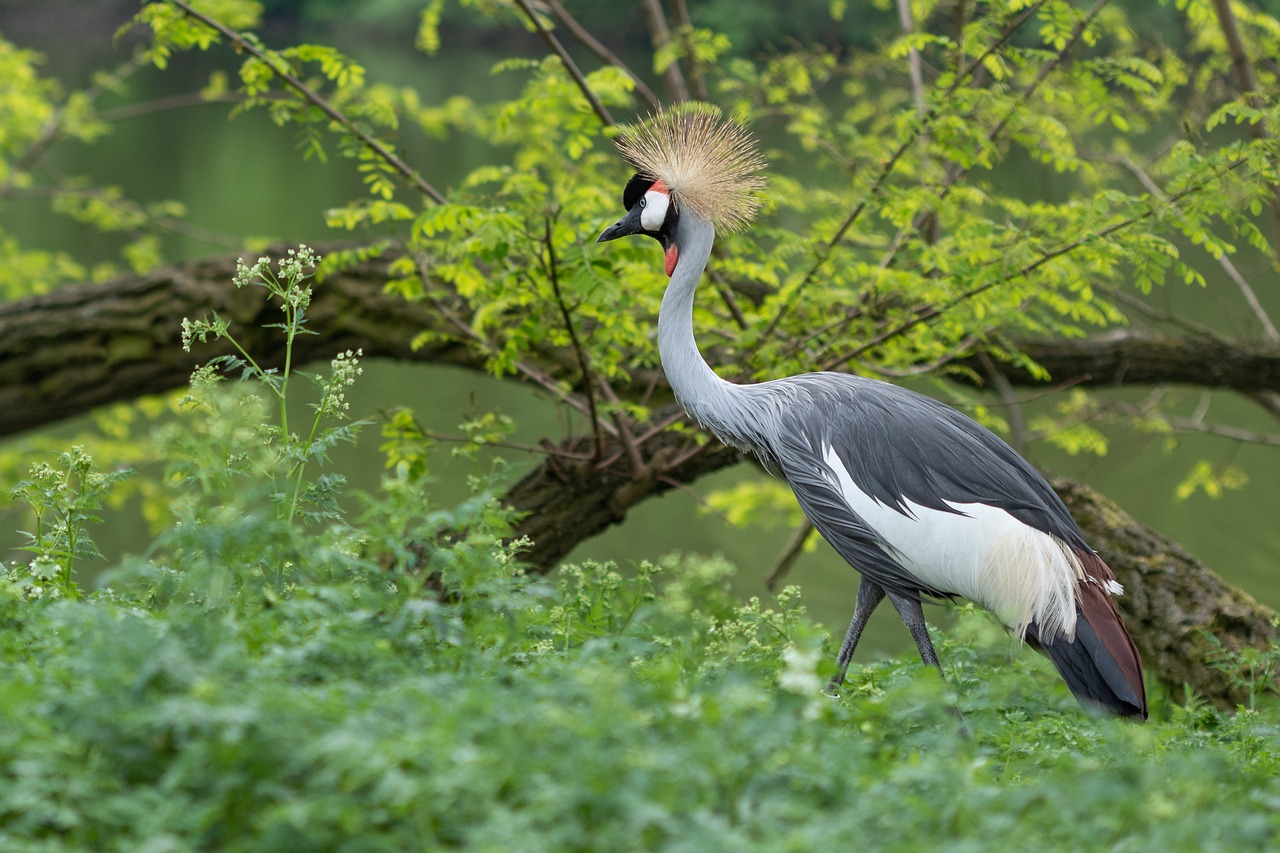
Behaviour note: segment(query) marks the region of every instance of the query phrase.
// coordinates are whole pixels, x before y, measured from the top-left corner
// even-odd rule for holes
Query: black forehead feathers
[[[630,210],[644,195],[657,180],[642,173],[636,173],[629,181],[624,189],[623,196],[624,209]]]

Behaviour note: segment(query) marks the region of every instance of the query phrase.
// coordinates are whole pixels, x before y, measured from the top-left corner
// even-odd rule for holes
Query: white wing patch
[[[883,538],[903,566],[929,588],[957,594],[988,607],[1022,639],[1029,623],[1034,620],[1045,638],[1061,636],[1074,640],[1076,620],[1075,586],[1085,576],[1079,561],[1064,543],[1019,521],[1004,510],[983,504],[946,502],[956,513],[928,508],[904,499],[909,515],[881,503],[858,487],[831,445],[824,447],[824,461],[847,505]]]

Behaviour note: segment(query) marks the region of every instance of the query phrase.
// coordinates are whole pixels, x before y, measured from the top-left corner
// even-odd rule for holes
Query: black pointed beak
[[[607,229],[598,237],[596,242],[604,242],[627,236],[644,233],[640,220],[642,208],[638,203],[620,220],[615,224]]]

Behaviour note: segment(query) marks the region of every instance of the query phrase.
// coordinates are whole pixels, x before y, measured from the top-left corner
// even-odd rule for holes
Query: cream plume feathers
[[[758,174],[766,165],[751,134],[736,122],[722,118],[715,108],[700,106],[671,111],[660,110],[643,122],[623,130],[615,143],[625,159],[641,173],[665,182],[678,207],[687,209],[708,220],[719,230],[738,231],[754,217],[760,205],[753,193],[763,188],[766,183]]]

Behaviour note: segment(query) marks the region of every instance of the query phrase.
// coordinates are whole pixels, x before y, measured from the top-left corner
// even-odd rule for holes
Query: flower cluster
[[[357,377],[363,373],[363,368],[358,365],[363,353],[362,349],[340,353],[331,362],[331,377],[318,408],[318,415],[341,417],[348,411],[349,405],[345,399],[345,389],[355,383]]]
[[[316,266],[321,262],[321,257],[317,255],[309,247],[300,244],[298,249],[288,249],[288,256],[279,262],[279,273],[281,278],[295,284],[314,273]],[[261,259],[259,263],[263,263],[266,259]]]
[[[52,600],[62,597],[61,592],[55,584],[62,571],[62,567],[51,555],[41,554],[31,560],[28,566],[28,570],[33,582],[25,588],[27,597],[33,599],[45,597],[46,592]]]
[[[216,340],[226,336],[229,326],[228,322],[215,314],[212,320],[201,319],[193,321],[188,318],[184,317],[181,324],[181,340],[184,351],[189,352],[192,344],[197,338],[201,344],[206,343],[210,335]]]
[[[233,282],[237,288],[263,283],[265,278],[270,272],[270,258],[260,257],[252,267],[246,266],[242,258],[237,260],[236,271],[233,277]]]

